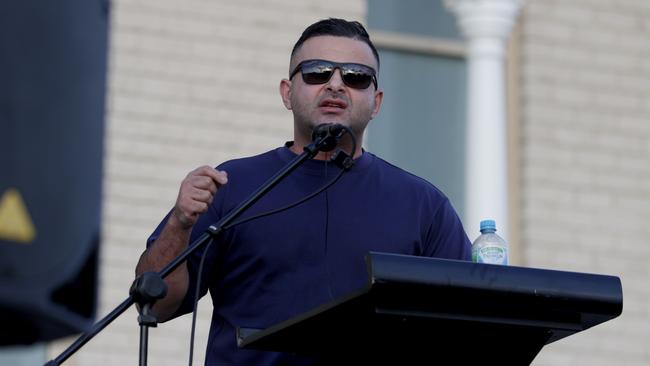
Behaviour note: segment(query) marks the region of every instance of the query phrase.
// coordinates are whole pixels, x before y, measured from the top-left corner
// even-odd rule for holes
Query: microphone
[[[334,149],[338,143],[341,137],[347,132],[346,127],[340,124],[324,123],[318,125],[313,129],[312,134],[312,142],[316,143],[318,147],[318,150],[325,152],[330,151]]]
[[[324,123],[316,126],[312,131],[312,143],[304,147],[304,150],[309,153],[311,157],[315,156],[320,151],[327,152],[333,150],[337,145],[342,137],[347,133],[349,133],[352,141],[352,155],[354,155],[356,148],[356,138],[350,129],[340,124]],[[339,150],[329,159],[344,170],[348,170],[353,166],[354,162],[353,158],[341,150]]]

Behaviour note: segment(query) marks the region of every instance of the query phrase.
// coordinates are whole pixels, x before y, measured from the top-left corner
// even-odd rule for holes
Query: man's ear
[[[292,110],[291,101],[291,81],[287,79],[282,79],[279,86],[279,90],[283,103],[288,110]]]
[[[383,99],[384,94],[382,89],[375,91],[374,99],[375,104],[371,115],[371,118],[373,118],[379,113]]]

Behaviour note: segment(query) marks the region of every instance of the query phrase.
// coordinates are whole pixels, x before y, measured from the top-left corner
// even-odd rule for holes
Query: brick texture
[[[292,138],[292,116],[282,105],[278,90],[279,80],[287,76],[290,51],[303,29],[314,21],[331,16],[363,20],[366,12],[364,0],[335,0],[324,3],[281,0],[233,1],[116,0],[112,2],[112,16],[106,139],[99,316],[103,316],[125,299],[134,276],[134,269],[147,237],[174,203],[180,182],[189,171],[200,165],[216,165],[231,158],[256,154],[281,145]],[[65,365],[134,365],[138,363],[138,338],[137,312],[132,308],[67,361]],[[186,364],[188,357],[190,319],[189,315],[150,330],[149,364],[161,366]],[[211,302],[207,297],[200,301],[194,364],[203,364],[211,310]],[[57,355],[74,339],[65,339],[49,346],[49,358]]]
[[[622,317],[545,347],[532,365],[650,365],[650,351],[646,346],[650,333],[650,265],[650,248],[645,241],[650,235],[650,60],[650,0],[529,0],[523,12],[520,48],[521,172],[521,235],[523,262],[527,266],[619,275],[623,282],[625,305]],[[197,165],[214,165],[231,158],[255,154],[270,149],[291,138],[291,114],[283,108],[277,91],[279,80],[287,74],[290,49],[305,26],[327,16],[364,20],[366,0],[335,0],[325,3],[282,0],[229,1],[115,0],[112,4],[110,68],[107,117],[99,316],[105,315],[125,298],[146,238],[174,202],[181,179]],[[65,365],[107,365],[138,364],[138,330],[135,310],[130,309],[73,357]],[[186,316],[150,330],[150,365],[178,365],[187,362],[190,316]],[[206,297],[200,304],[194,364],[202,364],[212,304]],[[56,355],[73,340],[66,339],[49,345],[50,358]]]
[[[650,336],[650,287],[646,284],[650,274],[650,247],[647,242],[650,235],[650,86],[650,1],[560,0],[530,0],[523,11],[521,40],[521,156],[522,208],[521,228],[525,263],[529,266],[616,275],[622,279],[624,294],[624,311],[621,317],[546,347],[532,364],[537,366],[586,365],[649,365],[650,357],[647,341]]]

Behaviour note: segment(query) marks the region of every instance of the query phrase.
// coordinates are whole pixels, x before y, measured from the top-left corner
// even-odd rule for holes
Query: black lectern
[[[495,265],[370,252],[367,257],[370,284],[363,290],[263,330],[239,328],[238,341],[240,347],[311,355],[323,359],[323,364],[343,364],[353,361],[362,364],[472,364],[529,365],[544,345],[616,317],[622,313],[622,289],[620,279],[612,276]]]

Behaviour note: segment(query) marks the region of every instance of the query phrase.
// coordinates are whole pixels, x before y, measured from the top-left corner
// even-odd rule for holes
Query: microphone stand
[[[147,360],[148,328],[157,326],[157,320],[150,310],[156,300],[165,297],[167,288],[163,280],[189,257],[192,253],[212,239],[216,238],[226,227],[282,180],[306,161],[313,158],[320,151],[331,151],[336,145],[343,134],[327,132],[316,136],[312,143],[304,147],[304,152],[295,158],[260,187],[238,206],[216,223],[209,226],[203,234],[193,242],[180,254],[159,272],[147,272],[136,278],[130,289],[129,296],[111,312],[95,324],[57,357],[47,362],[44,366],[59,366],[125,311],[134,303],[138,303],[140,315],[138,319],[140,326],[140,366],[146,366]]]

